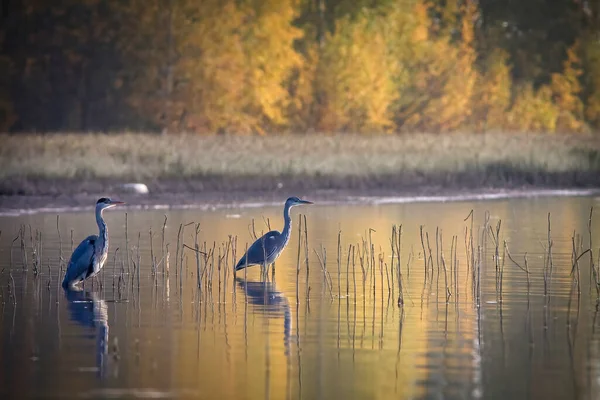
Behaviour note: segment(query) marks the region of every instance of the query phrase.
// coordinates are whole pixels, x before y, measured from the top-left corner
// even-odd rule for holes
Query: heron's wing
[[[268,232],[267,233],[255,241],[248,249],[246,253],[239,261],[236,266],[236,270],[242,269],[246,266],[255,265],[260,265],[264,263],[264,261],[272,257],[278,250],[281,244],[281,233],[275,230]]]
[[[91,235],[82,241],[74,251],[69,262],[63,283],[63,287],[68,284],[78,277],[83,276],[84,278],[88,276],[90,271],[93,271],[93,265],[94,247],[95,243],[99,238],[95,235]]]

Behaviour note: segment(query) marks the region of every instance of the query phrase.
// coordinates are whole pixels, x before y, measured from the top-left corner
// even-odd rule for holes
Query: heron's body
[[[80,243],[74,251],[69,262],[62,285],[66,289],[73,289],[74,286],[86,279],[91,278],[99,273],[107,258],[109,244],[108,231],[102,215],[104,209],[109,208],[122,203],[113,201],[109,199],[101,198],[96,205],[96,219],[99,229],[99,235],[93,235],[89,236]]]
[[[258,239],[249,247],[247,251],[240,259],[236,265],[235,270],[240,270],[249,266],[256,265],[268,266],[274,262],[280,255],[288,243],[291,235],[291,223],[290,208],[296,205],[303,204],[313,204],[309,201],[301,200],[296,197],[291,197],[286,202],[284,208],[284,227],[281,232],[274,230],[267,233]]]

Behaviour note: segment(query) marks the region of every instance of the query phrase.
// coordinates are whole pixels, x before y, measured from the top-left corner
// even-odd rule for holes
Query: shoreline
[[[528,185],[521,182],[499,185],[456,184],[456,180],[437,184],[427,183],[387,181],[383,186],[381,180],[369,181],[350,179],[345,185],[329,180],[317,182],[313,179],[308,181],[277,179],[261,180],[262,184],[251,190],[253,179],[246,181],[247,185],[240,185],[230,181],[223,182],[200,180],[178,180],[146,182],[151,192],[147,194],[130,193],[120,186],[127,182],[94,180],[85,182],[40,180],[28,186],[28,190],[21,194],[0,194],[0,216],[16,216],[40,213],[79,212],[91,210],[98,197],[112,197],[129,203],[125,208],[129,210],[152,209],[195,209],[204,210],[230,208],[242,208],[278,205],[290,196],[295,195],[309,199],[323,205],[350,204],[376,205],[421,202],[478,201],[487,201],[511,198],[563,196],[600,196],[600,186],[593,183],[574,185],[555,184],[539,185]]]

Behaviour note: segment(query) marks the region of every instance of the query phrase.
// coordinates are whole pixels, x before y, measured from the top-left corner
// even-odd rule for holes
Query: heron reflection
[[[65,290],[65,295],[68,302],[68,309],[70,313],[70,319],[82,326],[88,328],[95,330],[96,336],[96,365],[99,377],[103,377],[105,372],[108,349],[108,338],[109,334],[108,315],[108,310],[106,302],[103,299],[99,299],[98,293],[80,290]]]
[[[245,291],[248,301],[256,311],[263,314],[269,318],[279,318],[283,315],[284,329],[284,339],[285,355],[288,356],[290,347],[290,337],[292,326],[291,310],[287,297],[281,292],[276,289],[275,283],[267,281],[248,281],[237,276],[236,281],[241,288]]]

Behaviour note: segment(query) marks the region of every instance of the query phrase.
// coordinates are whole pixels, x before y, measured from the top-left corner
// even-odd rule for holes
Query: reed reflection
[[[65,290],[65,296],[68,302],[68,308],[70,315],[70,320],[84,327],[89,328],[95,332],[95,345],[96,365],[98,376],[100,379],[105,376],[108,353],[108,339],[109,335],[108,314],[108,308],[105,300],[100,298],[98,293],[82,290]]]

